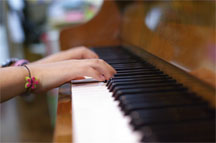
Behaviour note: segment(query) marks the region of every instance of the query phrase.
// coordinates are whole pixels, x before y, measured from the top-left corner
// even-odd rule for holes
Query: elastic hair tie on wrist
[[[28,93],[29,89],[33,89],[32,90],[36,88],[37,84],[39,83],[36,77],[32,76],[34,77],[31,77],[31,73],[30,70],[27,65],[24,64],[23,67],[25,67],[27,69],[29,76],[25,77],[26,83],[25,82],[25,87],[27,90]]]
[[[19,59],[21,60],[16,61],[14,65],[15,66],[22,66],[29,63],[29,61],[24,59]]]

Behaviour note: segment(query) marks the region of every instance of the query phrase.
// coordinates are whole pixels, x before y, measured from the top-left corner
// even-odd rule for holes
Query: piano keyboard
[[[117,74],[110,80],[105,83],[100,82],[98,83],[72,84],[72,96],[74,131],[75,136],[74,137],[75,142],[103,142],[122,143],[145,142],[215,142],[215,111],[208,107],[208,103],[203,100],[194,93],[189,92],[188,89],[181,84],[152,65],[130,53],[124,49],[119,47],[117,48],[97,48],[93,49],[99,56],[111,65],[117,70]]]

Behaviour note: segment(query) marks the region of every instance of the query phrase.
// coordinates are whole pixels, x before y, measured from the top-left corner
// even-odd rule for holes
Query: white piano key
[[[72,112],[73,132],[73,139],[74,143],[136,143],[140,141],[140,137],[139,133],[133,131],[129,124],[129,117],[124,116],[119,107],[117,102],[112,97],[112,93],[108,91],[107,86],[106,88],[105,83],[101,82],[96,83],[72,84],[72,108],[73,114]]]

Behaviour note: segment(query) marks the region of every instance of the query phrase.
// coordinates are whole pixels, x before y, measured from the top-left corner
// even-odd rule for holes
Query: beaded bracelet
[[[24,64],[23,67],[25,67],[27,69],[29,76],[25,77],[26,82],[25,85],[26,90],[27,88],[26,93],[27,93],[31,90],[35,89],[38,83],[39,83],[36,77],[33,76],[32,78],[30,70],[27,65]]]

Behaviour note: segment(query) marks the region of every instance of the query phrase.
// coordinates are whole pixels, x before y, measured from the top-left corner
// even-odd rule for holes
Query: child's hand
[[[102,81],[110,79],[116,72],[111,66],[104,61],[99,59],[89,59],[87,60],[68,60],[59,62],[44,64],[30,64],[28,65],[31,70],[33,76],[36,76],[38,79],[40,84],[38,88],[35,90],[40,91],[44,91],[53,88],[57,87],[64,83],[72,80],[78,77],[87,76],[92,77],[100,81]]]
[[[98,55],[92,51],[87,48],[83,46],[80,47],[72,48],[68,50],[59,52],[59,53],[54,54],[47,57],[38,61],[34,62],[35,63],[39,63],[41,64],[61,61],[75,59],[98,59]]]

